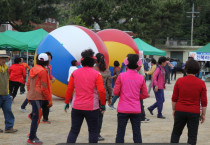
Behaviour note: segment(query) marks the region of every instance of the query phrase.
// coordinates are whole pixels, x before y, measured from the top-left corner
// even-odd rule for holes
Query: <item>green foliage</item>
[[[74,4],[65,3],[65,5],[63,5],[63,6],[60,10],[60,14],[61,16],[59,20],[60,24],[60,26],[69,25],[78,25],[82,26],[87,27],[81,17],[81,14],[77,15],[73,15],[73,8]]]
[[[180,34],[176,30],[180,28],[180,16],[182,16],[183,12],[183,1],[181,0],[144,0],[138,1],[140,0],[125,0],[127,1],[123,1],[113,15],[114,21],[115,22],[113,26],[122,30],[128,30],[133,31],[133,32],[138,34],[137,38],[138,37],[145,39],[148,41],[152,41],[152,44],[155,45],[157,39],[160,40],[165,40],[167,36],[168,37],[175,37]],[[117,20],[120,18],[126,18],[126,20],[123,24],[119,24]]]
[[[33,28],[30,24],[30,21],[37,23],[42,23],[47,18],[54,18],[60,22],[60,26],[67,25],[79,25],[93,29],[94,22],[100,26],[100,29],[114,28],[126,31],[133,31],[137,36],[154,45],[157,44],[163,44],[167,37],[181,40],[183,39],[190,40],[191,30],[191,18],[186,17],[191,15],[186,13],[192,11],[192,4],[195,3],[195,11],[200,12],[194,20],[194,45],[204,45],[210,41],[210,31],[209,27],[210,21],[210,0],[26,0],[0,0],[1,9],[0,10],[0,24],[9,23],[17,30],[22,31],[27,31]],[[15,24],[19,20],[23,23],[20,25]]]
[[[37,23],[41,23],[45,21],[45,19],[50,18],[57,18],[58,16],[58,11],[55,6],[59,3],[59,0],[1,0],[0,3],[1,8],[0,11],[1,15],[0,16],[0,24],[5,24],[7,23],[12,25],[13,27],[14,28],[19,31],[28,31],[33,29],[33,26],[29,23],[32,22]]]
[[[176,30],[180,28],[180,18],[183,14],[183,0],[149,0],[151,1],[145,0],[81,0],[79,1],[74,1],[73,15],[80,15],[86,26],[91,27],[93,26],[94,22],[98,23],[101,29],[110,28],[114,28],[126,31],[132,31],[137,34],[137,36],[142,38],[148,41],[152,41],[153,45],[155,45],[156,40],[159,39],[165,40],[167,36],[168,37],[174,37],[179,35],[180,31]]]
[[[87,27],[93,27],[94,22],[98,23],[101,29],[104,29],[109,21],[110,21],[111,15],[114,8],[116,4],[116,1],[114,0],[79,0],[79,1],[74,3],[73,6],[73,14],[77,16],[78,15],[80,15],[82,19]]]

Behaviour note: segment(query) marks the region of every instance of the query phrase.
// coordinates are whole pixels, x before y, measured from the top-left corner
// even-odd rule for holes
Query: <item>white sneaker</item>
[[[25,109],[19,108],[20,111],[24,113],[29,112]]]
[[[151,120],[146,118],[143,120],[141,120],[141,123],[149,123],[150,121]]]

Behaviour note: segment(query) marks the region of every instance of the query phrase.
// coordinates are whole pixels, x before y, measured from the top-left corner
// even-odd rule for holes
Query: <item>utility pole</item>
[[[194,18],[197,17],[193,14],[197,14],[201,12],[195,12],[194,7],[194,2],[192,6],[192,11],[190,12],[186,12],[193,15],[192,16],[188,16],[186,17],[191,17],[192,18],[191,27],[191,46],[193,46],[193,30],[194,24],[193,26],[194,22]]]

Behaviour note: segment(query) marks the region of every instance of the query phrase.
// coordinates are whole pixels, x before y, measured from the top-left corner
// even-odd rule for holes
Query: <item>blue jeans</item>
[[[5,120],[5,130],[7,130],[13,128],[15,119],[11,109],[12,100],[10,96],[11,95],[8,95],[4,96],[0,95],[0,108],[2,108]]]
[[[30,102],[32,106],[32,114],[31,112],[32,116],[32,120],[31,124],[30,133],[29,139],[32,140],[36,137],[36,134],[40,120],[42,116],[42,110],[41,108],[42,104],[42,100],[30,100]]]
[[[156,107],[158,110],[158,117],[161,117],[162,115],[163,104],[165,100],[164,97],[164,90],[162,89],[160,89],[156,92],[154,91],[156,99],[156,101],[153,105],[148,108],[153,111]]]

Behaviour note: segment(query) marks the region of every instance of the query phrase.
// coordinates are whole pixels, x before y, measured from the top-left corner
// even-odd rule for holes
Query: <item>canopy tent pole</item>
[[[27,82],[28,79],[29,71],[27,71],[26,80]],[[27,50],[27,66],[28,64],[28,48]]]
[[[28,48],[27,50],[27,66],[28,64]]]

